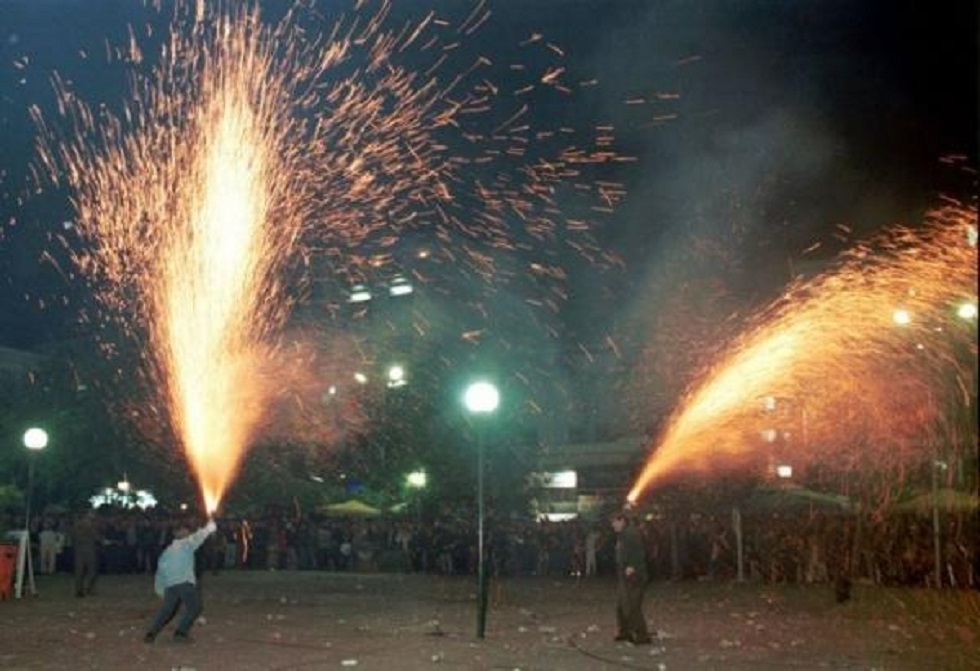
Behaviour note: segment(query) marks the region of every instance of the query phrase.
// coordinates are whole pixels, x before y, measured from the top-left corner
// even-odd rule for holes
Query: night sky
[[[681,238],[692,233],[730,239],[753,272],[731,279],[738,286],[780,285],[788,261],[818,243],[831,254],[839,225],[848,227],[857,238],[894,223],[912,223],[944,193],[962,198],[976,190],[963,167],[977,164],[977,3],[963,0],[936,3],[847,0],[764,1],[502,0],[488,4],[494,15],[467,46],[505,62],[510,48],[531,32],[540,32],[565,50],[568,65],[583,78],[597,77],[600,85],[571,109],[540,111],[615,124],[621,152],[640,158],[614,175],[629,189],[625,202],[597,233],[602,243],[624,257],[626,271],[605,275],[570,261],[572,294],[565,314],[571,331],[591,340],[622,311],[636,310],[634,301],[609,302],[610,292],[641,292]],[[52,105],[50,73],[60,71],[89,100],[113,104],[126,96],[125,69],[103,66],[105,42],[124,43],[128,24],[143,25],[154,15],[136,2],[76,0],[0,0],[0,345],[27,348],[72,335],[73,310],[82,287],[42,259],[52,233],[73,216],[62,194],[50,192],[24,200],[35,140],[28,107]],[[671,93],[659,106],[631,107],[625,99]],[[397,3],[400,11],[422,15],[431,3]],[[335,1],[319,3],[324,13],[350,4]],[[430,5],[450,11],[464,3],[437,2]],[[656,114],[669,114],[670,122],[650,123]],[[939,159],[951,156],[964,157],[953,165]]]

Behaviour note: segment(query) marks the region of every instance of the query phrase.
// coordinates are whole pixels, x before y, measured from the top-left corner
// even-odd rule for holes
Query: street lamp
[[[395,364],[389,367],[387,375],[387,384],[388,388],[396,388],[401,387],[407,384],[405,369],[401,365]]]
[[[427,483],[427,475],[425,471],[420,469],[409,473],[406,479],[408,486],[415,489],[421,489],[425,487]]]
[[[34,469],[34,459],[33,454],[42,450],[48,445],[48,435],[44,429],[33,427],[27,430],[23,436],[23,443],[29,451],[28,464],[28,481],[26,501],[25,524],[25,531],[29,533],[30,525],[31,508],[33,491]]]
[[[477,481],[478,513],[478,602],[477,637],[481,639],[485,637],[485,631],[487,604],[487,592],[489,577],[486,571],[484,544],[484,442],[481,427],[477,427]],[[493,413],[499,404],[499,394],[497,388],[489,382],[481,381],[470,384],[464,395],[464,403],[470,414],[484,416]]]
[[[23,587],[24,573],[28,573],[28,588],[32,594],[36,595],[33,570],[33,559],[30,553],[30,523],[34,481],[34,453],[42,450],[48,445],[48,435],[42,428],[31,427],[24,434],[22,440],[24,445],[28,450],[28,481],[26,498],[24,531],[22,537],[22,547],[18,554],[18,576],[15,587],[15,598],[21,598]]]

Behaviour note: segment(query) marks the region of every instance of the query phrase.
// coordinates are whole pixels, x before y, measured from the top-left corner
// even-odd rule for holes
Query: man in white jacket
[[[157,594],[163,597],[163,602],[158,610],[150,627],[144,637],[144,642],[152,643],[158,634],[176,614],[182,603],[185,609],[174,633],[174,640],[180,642],[188,642],[190,630],[202,610],[202,606],[195,575],[195,552],[217,528],[213,519],[209,519],[205,526],[191,534],[186,527],[178,528],[174,533],[174,538],[159,558],[155,578],[155,589]]]

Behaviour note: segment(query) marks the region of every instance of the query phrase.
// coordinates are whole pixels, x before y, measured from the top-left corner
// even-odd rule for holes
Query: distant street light
[[[390,388],[397,388],[403,386],[407,383],[405,371],[403,366],[396,364],[389,367],[387,377],[388,377],[387,386]]]
[[[23,444],[28,450],[28,481],[26,497],[24,535],[23,533],[24,552],[22,556],[25,564],[21,569],[15,588],[15,597],[20,599],[22,591],[24,572],[29,574],[28,586],[32,594],[36,595],[33,571],[33,560],[30,554],[30,529],[34,480],[34,454],[44,449],[48,443],[48,434],[43,428],[31,427],[23,435]]]
[[[409,473],[406,479],[408,486],[414,489],[423,489],[427,484],[427,475],[425,471],[420,469]]]
[[[27,488],[25,522],[25,528],[29,533],[34,480],[34,453],[39,452],[47,446],[48,442],[48,435],[44,429],[33,427],[27,430],[23,436],[23,443],[29,451],[28,462],[28,484]]]
[[[485,636],[488,585],[489,577],[485,565],[484,523],[485,516],[484,501],[484,437],[481,425],[476,428],[477,440],[477,481],[478,513],[478,602],[477,637],[481,639]],[[481,381],[470,384],[464,395],[464,404],[471,415],[485,416],[494,412],[499,404],[499,393],[496,387],[489,382]]]
[[[499,402],[499,393],[495,386],[487,382],[477,382],[470,385],[465,392],[464,401],[465,405],[470,412],[476,414],[483,414],[495,412]]]
[[[48,440],[48,435],[44,429],[38,428],[30,428],[25,433],[23,437],[24,445],[29,449],[36,451],[42,450],[47,446]]]

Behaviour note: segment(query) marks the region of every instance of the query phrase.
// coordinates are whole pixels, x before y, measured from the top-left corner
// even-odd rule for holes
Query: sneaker
[[[147,632],[143,638],[143,643],[150,644],[154,643],[156,636],[156,634],[152,632]]]
[[[174,642],[179,643],[193,643],[194,639],[189,636],[189,634],[178,631],[174,633],[173,638]]]

